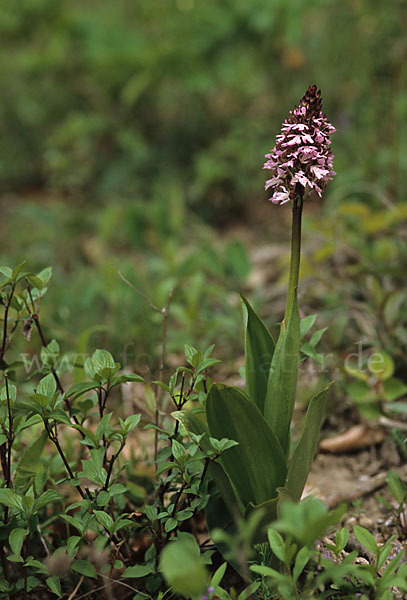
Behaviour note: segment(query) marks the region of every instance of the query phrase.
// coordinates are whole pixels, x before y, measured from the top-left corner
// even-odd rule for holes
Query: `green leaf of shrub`
[[[384,381],[391,378],[395,370],[395,366],[393,358],[387,353],[383,351],[379,351],[381,352],[376,352],[370,356],[368,363],[368,368],[371,373],[381,381]]]
[[[48,398],[52,398],[56,390],[56,382],[54,377],[51,373],[42,379],[41,379],[37,387],[37,393],[48,397]]]
[[[311,551],[307,546],[303,546],[299,551],[296,557],[293,570],[293,579],[295,583],[303,571],[305,567],[309,561],[311,557]]]
[[[91,578],[97,578],[97,573],[95,568],[93,564],[86,560],[77,560],[79,561],[75,561],[72,565],[72,568],[74,571]]]
[[[268,538],[271,549],[277,558],[283,562],[285,562],[286,558],[285,544],[282,537],[275,529],[269,528],[268,533]]]
[[[123,578],[142,578],[150,574],[155,573],[152,567],[144,565],[136,565],[126,568],[126,569],[121,576]]]
[[[387,472],[386,480],[390,491],[397,502],[401,504],[405,501],[406,497],[406,489],[399,475],[392,471]]]
[[[98,383],[92,381],[90,382],[83,382],[77,383],[71,386],[66,394],[67,398],[72,396],[72,401],[78,398],[82,395],[92,390],[97,389],[101,387]]]
[[[110,531],[110,530],[113,525],[113,520],[111,516],[107,513],[103,511],[98,510],[94,510],[93,512],[97,521],[104,527],[108,530]]]
[[[178,523],[176,519],[172,518],[170,518],[165,522],[164,529],[166,533],[167,533],[173,530],[177,527]]]
[[[62,597],[62,593],[60,581],[58,577],[57,576],[53,576],[46,579],[46,582],[51,591],[57,595],[58,597]]]
[[[219,359],[212,358],[208,358],[199,363],[196,370],[197,374],[198,374],[212,366],[221,362]]]
[[[171,588],[174,593],[194,598],[204,593],[206,587],[207,577],[207,571],[200,555],[199,547],[196,541],[191,539],[184,539],[171,542],[165,546],[161,554],[160,561],[160,569]]]
[[[22,498],[12,490],[6,488],[0,489],[0,503],[11,508],[15,508],[20,511],[24,511],[23,510]]]
[[[61,495],[55,490],[47,490],[34,501],[33,508],[33,512],[39,511],[42,507],[54,502],[61,500]]]
[[[185,462],[185,461],[187,457],[187,453],[183,445],[176,440],[172,440],[172,453],[174,457],[175,460],[181,462]]]
[[[13,273],[12,269],[6,266],[0,266],[0,273],[4,275],[7,279],[12,279],[13,275]]]
[[[25,493],[32,483],[36,475],[40,472],[44,470],[44,466],[41,464],[40,459],[48,438],[47,432],[44,430],[40,436],[31,444],[25,449],[17,466],[15,478],[15,486],[18,491]]]
[[[310,315],[303,318],[300,322],[300,336],[302,339],[311,328],[314,324],[317,316],[315,313],[314,315]]]
[[[19,528],[14,528],[10,534],[9,539],[9,543],[12,550],[15,555],[20,556],[22,546],[24,539],[29,532],[25,529]]]
[[[386,401],[391,402],[401,397],[407,393],[407,385],[399,379],[395,378],[384,380],[383,385],[383,390]]]
[[[362,546],[368,550],[372,555],[376,556],[378,552],[378,547],[375,539],[373,535],[366,529],[360,526],[356,525],[354,527],[354,532],[355,536]]]
[[[312,544],[322,535],[326,532],[327,528],[337,523],[342,518],[346,511],[346,505],[342,504],[334,510],[328,511],[323,502],[315,498],[311,497],[299,503],[284,503],[281,508],[281,518],[272,526],[279,531],[290,534],[304,545]]]
[[[219,490],[222,496],[224,502],[231,516],[237,516],[242,510],[241,502],[227,474],[219,463],[213,461],[209,463],[209,471],[214,480],[216,486]],[[208,425],[197,416],[189,411],[182,411],[173,412],[172,416],[181,422],[187,431],[201,437],[200,446],[207,452],[214,450],[210,441]]]
[[[103,490],[98,493],[96,501],[97,505],[102,507],[107,505],[110,500],[110,494],[106,491]]]

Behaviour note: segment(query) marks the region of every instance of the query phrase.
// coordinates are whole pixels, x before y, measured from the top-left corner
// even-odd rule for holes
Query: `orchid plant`
[[[329,137],[335,130],[322,112],[320,91],[313,84],[285,121],[273,149],[266,157],[264,168],[272,170],[272,178],[266,182],[266,188],[272,191],[271,201],[275,204],[292,203],[292,229],[290,270],[285,312],[277,342],[245,298],[241,296],[246,322],[245,347],[245,390],[220,384],[213,384],[208,394],[204,415],[189,410],[172,413],[199,442],[204,450],[210,445],[210,438],[234,440],[237,444],[223,452],[218,460],[211,462],[209,468],[221,499],[214,494],[207,506],[207,520],[209,529],[246,516],[255,509],[262,507],[268,523],[276,518],[279,506],[284,500],[299,501],[315,454],[328,391],[332,384],[319,392],[309,402],[300,438],[294,452],[290,453],[290,429],[296,394],[300,345],[300,320],[297,299],[301,242],[301,219],[305,193],[313,190],[321,197],[325,185],[334,175]]]

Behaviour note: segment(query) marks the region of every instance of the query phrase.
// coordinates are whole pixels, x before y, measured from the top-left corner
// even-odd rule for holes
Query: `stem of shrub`
[[[76,479],[71,469],[62,449],[59,443],[58,437],[52,433],[52,431],[47,422],[48,421],[44,421],[45,428],[47,432],[49,438],[54,444],[60,456],[71,479]],[[77,489],[83,499],[85,499],[86,495],[82,488],[78,484]],[[93,499],[88,491],[88,496],[91,501]]]

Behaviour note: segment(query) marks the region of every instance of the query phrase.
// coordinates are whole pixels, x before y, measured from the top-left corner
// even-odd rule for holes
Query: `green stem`
[[[290,265],[289,280],[285,312],[284,321],[285,325],[287,324],[289,316],[290,315],[295,295],[298,285],[300,263],[301,241],[301,225],[303,201],[303,191],[297,193],[296,199],[293,201],[292,218],[291,258]]]

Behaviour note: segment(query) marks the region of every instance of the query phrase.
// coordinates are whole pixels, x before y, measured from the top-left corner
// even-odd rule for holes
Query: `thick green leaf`
[[[279,442],[257,407],[244,392],[237,388],[230,387],[215,383],[211,388],[207,398],[206,409],[208,425],[212,437],[220,439],[225,437],[238,442],[239,445],[231,448],[222,453],[220,460],[240,498],[245,506],[251,502],[256,505],[263,503],[277,496],[276,488],[284,485],[287,472],[286,461]]]
[[[321,425],[328,392],[334,382],[331,382],[328,386],[321,391],[312,398],[309,404],[303,426],[303,430],[299,441],[296,447],[289,465],[286,487],[292,495],[296,501],[300,500],[318,444]]]
[[[295,295],[286,330],[282,328],[279,337],[271,364],[264,410],[264,416],[275,434],[283,449],[287,455],[289,448],[289,433],[296,393],[298,370],[300,335],[300,324],[297,299]]]
[[[231,516],[233,516],[241,511],[243,507],[240,500],[237,495],[229,478],[222,466],[218,463],[212,461],[209,465],[209,471],[217,487],[221,494],[225,504]],[[209,430],[207,424],[194,414],[189,411],[172,412],[172,415],[183,424],[186,430],[197,435],[203,435],[200,442],[201,447],[207,452],[213,450],[212,446],[209,439]]]
[[[275,343],[268,329],[254,311],[245,297],[241,295],[242,302],[246,312],[245,359],[246,388],[249,396],[256,404],[263,415],[270,366],[273,356],[275,348]]]

